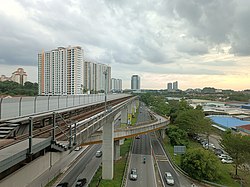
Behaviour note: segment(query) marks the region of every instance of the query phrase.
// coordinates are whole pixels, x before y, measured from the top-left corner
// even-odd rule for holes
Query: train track
[[[60,112],[58,112],[56,119],[56,126],[59,128],[56,128],[55,135],[57,140],[67,140],[67,136],[65,136],[65,134],[69,134],[70,129],[69,125],[75,122],[81,121],[89,118],[105,110],[105,108],[104,103],[99,106],[93,109],[83,113],[77,114],[79,115],[69,117],[65,119],[64,118],[60,116]],[[52,136],[53,124],[50,124],[43,127],[38,128],[34,130],[33,131],[33,138],[47,138],[51,136]],[[29,134],[28,132],[21,135],[16,136],[11,142],[7,142],[4,144],[0,146],[0,150],[7,147],[28,139],[29,138]],[[109,101],[108,104],[114,106],[128,99],[129,98],[120,98],[120,99]]]

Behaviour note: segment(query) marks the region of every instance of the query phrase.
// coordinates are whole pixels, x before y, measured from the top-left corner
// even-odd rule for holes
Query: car
[[[217,156],[221,159],[225,159],[229,156],[225,154],[221,154]]]
[[[214,151],[214,152],[216,155],[220,155],[224,153],[222,149],[215,148]]]
[[[171,174],[170,172],[165,172],[164,177],[168,185],[174,185],[174,179]]]
[[[79,151],[82,147],[78,146],[80,147],[76,147],[75,150],[75,151]]]
[[[68,182],[63,182],[65,183],[61,183],[56,186],[57,187],[68,187]]]
[[[96,157],[98,158],[102,157],[102,151],[100,150],[99,149],[96,153]]]
[[[76,183],[75,187],[82,187],[87,183],[87,179],[85,178],[81,179],[78,179]]]
[[[140,139],[140,136],[138,135],[134,138],[139,139]]]
[[[215,144],[209,143],[209,147],[211,150],[211,148],[215,149],[216,147],[213,145]],[[208,149],[208,143],[204,143],[206,144],[203,144],[203,147],[206,149]]]
[[[224,164],[229,164],[233,163],[233,160],[229,158],[225,158],[227,159],[223,159],[220,161]]]
[[[130,172],[129,178],[131,179],[129,180],[137,180],[138,177],[137,170],[136,168],[132,168]]]

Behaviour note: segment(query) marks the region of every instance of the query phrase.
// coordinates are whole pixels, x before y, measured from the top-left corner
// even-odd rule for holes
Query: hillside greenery
[[[22,85],[12,81],[3,81],[5,82],[0,82],[0,95],[20,96],[34,96],[38,95],[38,84],[36,83],[29,82],[25,82],[24,85]]]

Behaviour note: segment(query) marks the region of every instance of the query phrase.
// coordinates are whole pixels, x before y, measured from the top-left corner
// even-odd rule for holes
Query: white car
[[[214,149],[217,148],[213,145],[215,144],[209,143],[209,148],[212,148]],[[208,149],[208,143],[203,144],[203,147],[206,149]]]
[[[229,156],[225,154],[221,154],[217,156],[221,159],[225,159]]]
[[[220,161],[224,164],[229,164],[233,163],[233,160],[229,158],[230,159],[226,158],[228,159],[223,159]]]
[[[170,172],[165,172],[165,173],[164,177],[168,185],[174,185],[174,179],[171,174]]]
[[[132,168],[129,176],[130,180],[137,180],[138,177],[137,172],[137,171],[134,167],[133,170]]]

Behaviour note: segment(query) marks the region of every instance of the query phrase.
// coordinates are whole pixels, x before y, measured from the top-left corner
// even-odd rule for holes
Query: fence
[[[100,102],[104,102],[105,96],[104,94],[92,94],[88,95],[79,95],[57,96],[46,96],[24,97],[4,98],[0,98],[0,120],[4,120],[12,118],[22,117],[34,114],[46,112],[55,110],[84,105],[92,104]],[[107,100],[111,100],[120,98],[128,96],[128,94],[108,94],[107,96]]]

